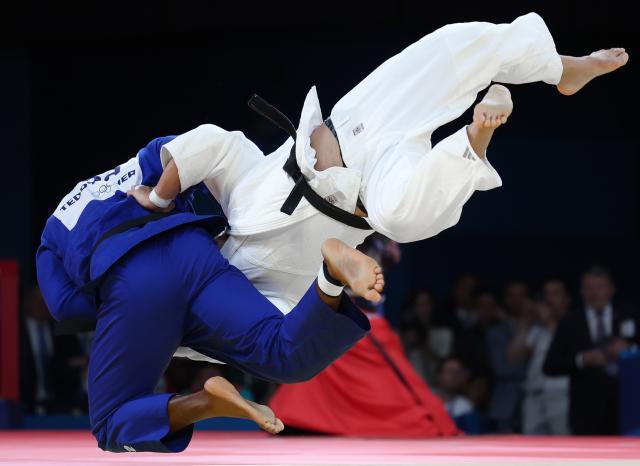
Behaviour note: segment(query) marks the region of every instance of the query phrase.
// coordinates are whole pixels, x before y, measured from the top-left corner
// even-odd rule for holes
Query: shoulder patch
[[[68,230],[73,229],[77,223],[83,211],[92,200],[103,201],[113,196],[118,191],[125,192],[141,182],[142,178],[141,170],[137,156],[128,161],[112,170],[106,172],[79,183],[60,202],[53,215],[60,220]]]

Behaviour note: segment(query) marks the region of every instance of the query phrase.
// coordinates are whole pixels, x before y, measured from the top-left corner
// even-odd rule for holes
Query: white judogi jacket
[[[315,152],[310,145],[310,134],[323,120],[315,88],[306,97],[297,131],[296,156],[302,171],[315,191],[325,197],[332,196],[338,206],[353,213],[359,193],[367,209],[369,224],[377,231],[399,242],[424,240],[457,223],[465,203],[476,190],[488,190],[501,185],[501,179],[490,163],[473,152],[464,127],[432,148],[429,137],[437,128],[459,116],[472,105],[478,93],[493,81],[516,84],[537,81],[559,83],[563,67],[546,24],[538,15],[528,14],[509,24],[471,23],[448,25],[421,39],[384,63],[338,102],[331,113],[347,168],[336,167],[320,172],[314,170]],[[231,226],[231,236],[222,253],[248,277],[260,291],[286,313],[299,299],[315,277],[321,262],[320,248],[323,241],[334,236],[355,247],[370,233],[344,225],[318,212],[304,198],[291,216],[281,213],[280,209],[294,185],[282,168],[293,142],[290,138],[276,151],[266,156],[240,132],[228,132],[214,125],[204,125],[178,137],[164,146],[161,153],[164,165],[173,157],[177,166],[183,190],[203,180],[221,204]]]

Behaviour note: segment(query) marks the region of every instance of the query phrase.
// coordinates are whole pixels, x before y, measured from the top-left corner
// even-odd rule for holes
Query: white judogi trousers
[[[301,169],[316,192],[326,197],[331,196],[339,207],[353,212],[358,194],[362,197],[368,212],[368,221],[375,230],[400,242],[424,240],[457,223],[465,203],[476,190],[488,190],[502,185],[500,177],[487,160],[474,155],[464,127],[432,148],[429,137],[437,128],[458,117],[474,103],[478,93],[493,81],[516,84],[540,81],[555,84],[561,79],[562,65],[551,36],[543,20],[537,14],[528,14],[509,24],[469,23],[448,25],[428,35],[385,62],[338,102],[331,113],[347,168],[336,167],[320,172],[314,171],[315,151],[310,147],[309,134],[323,122],[315,89],[310,90],[304,105],[296,142],[296,155]],[[175,159],[183,190],[203,180],[221,204],[231,226],[230,237],[222,253],[249,278],[257,288],[285,313],[297,302],[317,274],[321,261],[320,248],[323,241],[334,236],[355,247],[370,233],[344,225],[318,212],[303,199],[291,216],[281,213],[280,208],[294,185],[282,168],[293,142],[290,138],[275,152],[266,156],[240,132],[229,132],[213,125],[203,125],[173,140],[162,149],[163,164]]]

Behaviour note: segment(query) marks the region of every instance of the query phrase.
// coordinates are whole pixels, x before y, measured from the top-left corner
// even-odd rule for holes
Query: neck
[[[344,167],[344,163],[342,157],[339,144],[337,140],[329,128],[324,123],[318,127],[311,133],[310,142],[311,146],[316,152],[316,163],[314,166],[315,170],[322,171],[332,167]],[[353,214],[362,217],[367,217],[366,213],[357,206]]]
[[[314,167],[317,171],[322,171],[332,167],[343,167],[343,162],[338,142],[327,126],[323,123],[312,132],[310,140],[311,146],[316,152],[316,163]]]

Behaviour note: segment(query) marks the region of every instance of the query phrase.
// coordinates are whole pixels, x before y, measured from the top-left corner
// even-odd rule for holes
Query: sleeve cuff
[[[475,190],[484,191],[496,188],[502,186],[502,180],[496,169],[489,162],[487,154],[483,157],[481,157],[475,152],[470,143],[467,130],[468,126],[463,127],[463,128],[467,149],[475,158],[481,162],[481,164],[478,169],[477,181],[476,183]]]
[[[351,299],[347,294],[343,292],[341,296],[341,301],[339,306],[338,313],[352,320],[359,328],[365,332],[370,331],[371,327],[369,320],[363,312],[355,305]]]

